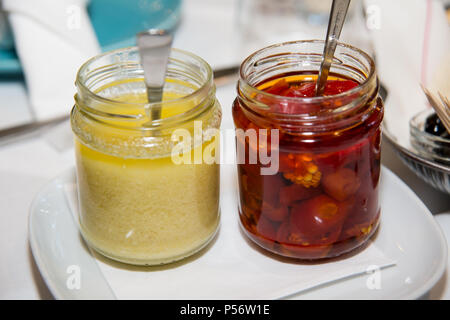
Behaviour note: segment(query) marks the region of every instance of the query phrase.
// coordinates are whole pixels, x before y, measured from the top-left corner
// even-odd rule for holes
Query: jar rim
[[[138,52],[137,46],[131,46],[108,51],[92,57],[82,64],[78,71],[76,76],[75,85],[81,89],[85,95],[97,102],[114,105],[129,105],[141,107],[143,112],[147,109],[155,105],[160,105],[161,103],[154,103],[126,102],[102,96],[89,88],[86,84],[87,76],[93,71],[86,71],[90,66],[97,61],[108,56],[113,56],[119,54],[128,54]],[[168,62],[173,61],[172,53],[180,54],[192,59],[200,64],[206,71],[206,75],[205,79],[201,81],[201,85],[192,92],[180,97],[174,99],[164,100],[162,103],[166,106],[172,104],[179,104],[196,98],[202,95],[207,96],[210,90],[214,88],[213,79],[213,72],[211,66],[202,58],[190,52],[175,48],[171,48],[171,54]],[[201,104],[182,113],[178,114],[163,119],[151,120],[159,123],[163,120],[168,122],[188,115]],[[111,116],[115,118],[122,118],[139,120],[142,118],[134,115],[126,115],[100,111],[105,116]],[[141,68],[140,61],[130,61],[131,62],[137,62]]]
[[[287,102],[300,102],[303,104],[319,104],[329,102],[333,100],[352,96],[360,92],[368,92],[370,87],[376,79],[375,63],[369,55],[360,49],[348,44],[341,42],[337,42],[337,47],[349,49],[361,55],[368,63],[368,72],[363,81],[353,88],[347,91],[334,95],[307,97],[291,97],[283,96],[266,92],[257,88],[248,81],[248,78],[245,74],[245,70],[254,58],[261,53],[285,46],[300,44],[324,44],[325,40],[314,39],[310,40],[301,40],[278,43],[265,47],[256,51],[247,57],[242,63],[240,67],[239,74],[240,77],[239,82],[250,88],[253,93],[273,98],[280,98]],[[293,118],[303,117],[308,114],[300,113],[301,114],[272,113],[272,114],[289,118]],[[336,115],[342,112],[348,111],[348,107],[344,105],[343,106],[333,109],[333,115]],[[289,54],[293,52],[285,52]]]

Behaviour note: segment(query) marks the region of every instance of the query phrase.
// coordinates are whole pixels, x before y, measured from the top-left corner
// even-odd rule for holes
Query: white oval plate
[[[424,297],[440,278],[445,270],[447,261],[447,248],[446,241],[440,228],[427,208],[407,186],[389,170],[383,167],[380,188],[380,197],[382,208],[381,225],[373,243],[388,256],[396,261],[396,266],[381,270],[381,286],[373,290],[369,290],[364,279],[367,275],[356,276],[313,288],[291,297],[295,299],[414,299]],[[72,170],[49,182],[36,197],[31,206],[29,221],[29,238],[34,258],[47,285],[56,299],[114,299],[115,296],[104,277],[94,257],[81,239],[64,192],[64,185],[74,181],[74,171]],[[83,270],[83,285],[77,290],[73,290],[75,283],[71,283],[70,275],[76,273],[78,267]],[[222,203],[222,212],[235,212],[236,203]]]
[[[447,267],[445,273],[438,282],[433,288],[430,292],[429,297],[430,299],[441,300],[450,300],[450,255],[447,258]],[[447,239],[447,247],[450,247],[450,211],[444,213],[440,213],[435,216],[435,218],[438,223],[443,231],[444,234]]]

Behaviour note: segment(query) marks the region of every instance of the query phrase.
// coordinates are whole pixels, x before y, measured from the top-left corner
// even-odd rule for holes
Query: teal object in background
[[[20,63],[14,50],[10,49],[11,50],[0,50],[0,76],[3,75],[18,75],[22,73]]]
[[[91,4],[88,8],[88,12],[91,18],[92,23],[103,51],[107,51],[118,48],[135,45],[135,36],[137,32],[151,28],[158,28],[170,30],[174,29],[179,21],[181,0],[91,0]]]
[[[143,30],[153,28],[159,28],[169,30],[174,30],[179,22],[181,7],[181,0],[91,0],[88,7],[88,13],[103,52],[123,47],[135,45],[135,34]],[[4,50],[0,50],[0,75],[20,75],[22,72],[19,60],[14,49]]]

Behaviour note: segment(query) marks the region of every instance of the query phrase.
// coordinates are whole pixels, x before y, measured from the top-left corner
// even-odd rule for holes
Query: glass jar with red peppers
[[[337,47],[323,96],[315,96],[315,85],[323,51],[323,41],[313,40],[283,43],[263,48],[250,56],[241,64],[237,98],[233,105],[233,116],[236,128],[239,192],[239,213],[241,225],[246,235],[262,247],[280,255],[303,259],[319,259],[337,256],[359,247],[371,237],[378,227],[380,212],[378,197],[380,169],[380,126],[383,116],[383,103],[378,94],[379,86],[373,60],[364,52],[354,47],[340,43]]]

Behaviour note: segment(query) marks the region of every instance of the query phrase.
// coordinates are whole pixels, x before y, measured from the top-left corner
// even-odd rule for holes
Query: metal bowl
[[[384,126],[383,131],[383,139],[392,145],[394,149],[402,161],[408,167],[421,179],[440,191],[450,194],[450,167],[446,165],[427,158],[420,154],[415,150],[406,148],[397,143],[395,139]]]
[[[383,139],[393,146],[393,148],[403,163],[421,179],[433,187],[445,193],[450,194],[450,166],[442,162],[436,161],[436,157],[432,155],[427,155],[427,152],[420,152],[411,146],[404,146],[397,142],[397,138],[390,132],[386,126],[385,121],[384,120],[382,125],[383,133]],[[380,82],[380,95],[385,102],[389,94],[387,88]],[[413,128],[410,127],[410,140],[412,135],[416,135],[412,140],[416,140],[418,133],[411,134],[412,131],[417,131],[417,125],[418,121],[416,121]],[[430,137],[431,143],[436,142]],[[422,136],[418,140],[423,141]],[[412,120],[410,120],[409,122],[411,126]],[[410,144],[414,145],[414,141]]]
[[[441,136],[435,135],[425,131],[427,119],[432,115],[436,115],[432,108],[428,108],[417,114],[409,121],[410,135],[410,141],[412,149],[416,151],[425,158],[450,167],[450,139]]]

